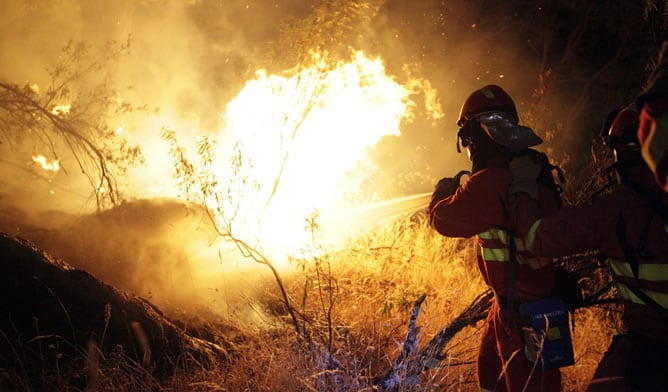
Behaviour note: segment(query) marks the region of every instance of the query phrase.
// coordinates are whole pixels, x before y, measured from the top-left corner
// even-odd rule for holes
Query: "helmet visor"
[[[523,126],[517,124],[516,118],[511,113],[497,112],[482,113],[476,118],[479,122],[482,128],[493,141],[498,144],[507,147],[513,151],[516,151],[528,148],[541,144],[543,141],[531,128]]]

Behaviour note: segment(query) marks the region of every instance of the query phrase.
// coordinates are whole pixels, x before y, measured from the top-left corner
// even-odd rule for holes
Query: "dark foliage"
[[[27,384],[33,390],[49,390],[55,387],[69,384],[82,386],[92,381],[99,369],[91,369],[91,358],[97,356],[111,360],[117,355],[127,360],[123,366],[133,366],[144,374],[157,380],[165,379],[178,370],[194,365],[202,367],[227,358],[227,351],[217,344],[190,336],[147,301],[121,292],[83,271],[74,269],[63,262],[56,260],[23,240],[0,234],[0,263],[3,273],[0,278],[0,370]]]

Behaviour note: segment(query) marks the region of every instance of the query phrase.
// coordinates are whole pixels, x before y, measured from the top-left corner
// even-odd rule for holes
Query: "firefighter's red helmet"
[[[519,120],[515,104],[510,96],[499,85],[487,85],[471,93],[464,103],[461,108],[457,125],[461,127],[471,119],[487,112],[503,112],[512,114],[517,123]]]
[[[640,152],[640,145],[637,136],[637,132],[639,120],[639,113],[635,105],[629,105],[617,113],[610,125],[604,138],[605,143],[617,153],[624,152]]]
[[[637,132],[640,116],[639,111],[635,105],[632,104],[619,111],[612,121],[610,125],[604,141],[613,151],[615,163],[607,169],[608,172],[615,171],[618,179],[621,183],[634,189],[640,186],[651,192],[656,185],[653,174],[649,167],[643,159],[641,152],[641,146],[638,139]]]

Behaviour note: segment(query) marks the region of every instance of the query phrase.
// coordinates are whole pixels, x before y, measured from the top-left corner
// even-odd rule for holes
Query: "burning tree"
[[[129,41],[124,43],[111,42],[98,51],[83,43],[70,42],[63,48],[61,60],[49,73],[50,81],[45,89],[36,84],[21,85],[0,79],[0,142],[13,146],[30,145],[33,150],[43,152],[39,157],[43,160],[51,159],[59,164],[52,169],[68,170],[67,158],[73,158],[75,164],[88,181],[94,192],[98,209],[120,202],[117,175],[121,174],[131,165],[143,161],[139,147],[130,144],[120,130],[111,128],[107,121],[111,115],[127,113],[135,109],[129,103],[121,101],[112,86],[112,80],[109,71],[112,63],[129,50]]]

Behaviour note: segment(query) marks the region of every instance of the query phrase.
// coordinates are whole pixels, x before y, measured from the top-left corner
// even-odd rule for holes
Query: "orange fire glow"
[[[321,247],[340,243],[344,234],[355,230],[355,220],[311,220],[317,216],[334,216],[373,201],[373,195],[362,194],[361,187],[379,168],[368,153],[382,138],[400,135],[402,122],[413,121],[414,95],[419,93],[433,101],[426,107],[435,118],[441,115],[435,100],[436,95],[427,82],[413,79],[403,85],[388,75],[381,60],[368,58],[363,52],[357,52],[350,62],[341,62],[333,67],[326,67],[324,57],[315,55],[311,66],[277,75],[260,70],[227,106],[223,114],[224,124],[218,132],[205,138],[212,147],[210,162],[198,161],[197,166],[201,176],[214,179],[217,188],[207,202],[222,226],[231,225],[234,236],[254,245],[274,260],[287,260],[289,256],[303,256],[306,249],[312,250],[314,243]]]

